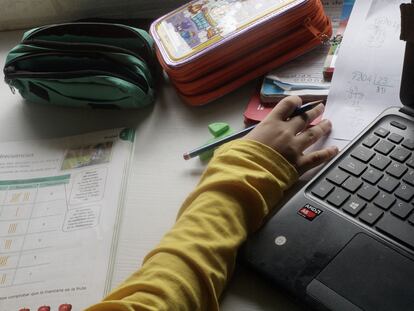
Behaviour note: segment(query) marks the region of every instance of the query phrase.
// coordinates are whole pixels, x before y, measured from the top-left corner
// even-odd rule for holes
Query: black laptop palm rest
[[[328,164],[303,188],[298,192],[257,232],[248,239],[243,249],[243,256],[249,264],[276,284],[288,290],[312,307],[321,310],[348,311],[414,311],[414,93],[414,4],[401,4],[402,28],[401,37],[406,43],[400,97],[403,107],[392,107],[384,111],[335,158]]]

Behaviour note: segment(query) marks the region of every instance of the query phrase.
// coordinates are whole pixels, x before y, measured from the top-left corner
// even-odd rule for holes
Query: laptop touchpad
[[[355,236],[331,262],[307,287],[308,294],[322,303],[328,308],[336,310],[414,310],[414,286],[412,286],[414,278],[414,262],[408,258],[398,253],[389,247],[362,233]]]

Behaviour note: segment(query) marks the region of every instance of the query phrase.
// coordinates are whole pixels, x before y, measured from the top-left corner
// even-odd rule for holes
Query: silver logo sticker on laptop
[[[305,206],[301,208],[298,212],[299,215],[305,218],[310,221],[312,221],[323,212],[323,211],[309,204],[306,204]]]
[[[282,246],[287,242],[287,238],[284,236],[279,236],[275,238],[275,244],[278,246]]]

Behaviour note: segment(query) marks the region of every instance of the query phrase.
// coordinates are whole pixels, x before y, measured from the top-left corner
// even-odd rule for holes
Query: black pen
[[[255,128],[257,124],[255,124],[242,130],[211,143],[197,148],[191,151],[184,153],[183,156],[186,161],[201,154],[202,153],[217,147],[223,144],[238,138],[242,137],[248,133]],[[324,100],[319,100],[317,101],[309,102],[295,109],[290,118],[296,117],[294,116],[300,115],[311,109],[324,102]]]

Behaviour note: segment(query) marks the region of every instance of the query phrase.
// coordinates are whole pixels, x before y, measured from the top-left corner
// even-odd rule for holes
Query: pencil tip
[[[191,158],[189,154],[188,153],[184,153],[183,156],[183,157],[185,160],[189,160]]]

